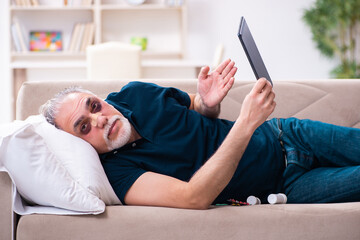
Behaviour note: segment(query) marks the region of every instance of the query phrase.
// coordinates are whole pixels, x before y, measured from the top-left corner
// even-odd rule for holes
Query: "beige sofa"
[[[105,213],[99,215],[73,216],[61,216],[36,214],[19,217],[12,212],[11,182],[7,174],[0,172],[0,240],[10,240],[13,236],[18,240],[81,239],[204,239],[332,239],[360,239],[360,202],[352,203],[328,204],[313,204],[303,205],[297,204],[244,206],[240,207],[226,206],[215,206],[207,210],[189,210],[155,207],[125,206],[107,206]],[[308,118],[351,127],[360,127],[360,80],[329,80],[317,81],[278,82],[274,80],[274,88],[277,95],[277,108],[271,117],[289,117]],[[114,81],[84,82],[74,81],[72,82],[30,82],[23,85],[17,101],[17,119],[23,119],[32,114],[37,114],[37,110],[40,104],[64,87],[71,85],[80,85],[104,97],[110,92],[119,90],[128,81]],[[221,118],[235,119],[240,109],[242,100],[252,87],[254,81],[238,81],[223,102]],[[188,92],[196,92],[196,80],[170,80],[152,81],[164,86],[174,86]]]

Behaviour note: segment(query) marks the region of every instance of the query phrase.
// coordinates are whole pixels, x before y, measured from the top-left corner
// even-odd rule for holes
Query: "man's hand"
[[[203,104],[207,107],[211,108],[216,106],[221,103],[221,102],[231,88],[234,82],[234,76],[238,68],[234,67],[235,63],[229,59],[222,63],[212,72],[208,75],[210,68],[207,66],[202,68],[199,74],[198,79],[198,84],[197,89],[200,96]]]
[[[262,124],[269,116],[273,112],[275,108],[276,104],[274,100],[275,96],[271,84],[264,78],[260,78],[256,83],[250,93],[244,99],[240,114],[237,121],[244,123],[248,126],[250,126],[253,131]]]
[[[210,68],[207,66],[202,68],[199,74],[198,79],[197,93],[195,97],[195,103],[194,109],[204,115],[212,117],[216,117],[219,113],[220,109],[220,104],[229,91],[233,85],[234,81],[234,76],[238,68],[234,67],[235,63],[229,59],[222,63],[213,71],[209,75]]]

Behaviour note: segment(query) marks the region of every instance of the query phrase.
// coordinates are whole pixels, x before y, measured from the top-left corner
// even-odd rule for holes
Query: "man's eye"
[[[82,124],[80,128],[80,132],[83,134],[85,134],[89,133],[89,132],[91,128],[90,124],[88,123],[84,123],[86,124]]]
[[[94,113],[101,111],[101,103],[97,101],[94,101],[91,106],[91,112]]]

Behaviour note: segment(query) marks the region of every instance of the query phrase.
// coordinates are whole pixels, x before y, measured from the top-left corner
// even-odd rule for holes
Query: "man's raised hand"
[[[197,90],[203,104],[208,108],[213,108],[219,105],[233,85],[234,81],[234,76],[238,68],[234,67],[235,63],[229,59],[228,59],[223,62],[213,71],[209,75],[210,68],[207,66],[202,68],[199,74],[198,79],[198,85]]]

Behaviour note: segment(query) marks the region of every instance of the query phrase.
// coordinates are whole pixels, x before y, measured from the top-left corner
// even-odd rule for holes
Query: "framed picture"
[[[31,31],[30,34],[30,51],[62,51],[62,33],[59,31]]]

